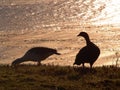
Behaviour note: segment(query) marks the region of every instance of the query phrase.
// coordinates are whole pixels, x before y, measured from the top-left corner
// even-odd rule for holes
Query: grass
[[[67,66],[53,66],[47,65],[49,66],[44,65],[40,66],[30,65],[22,65],[14,68],[6,65],[1,65],[0,68],[0,90],[97,90],[120,90],[120,69],[119,67],[111,66],[96,67],[91,70],[88,68],[83,69],[79,67],[80,68],[75,68]]]

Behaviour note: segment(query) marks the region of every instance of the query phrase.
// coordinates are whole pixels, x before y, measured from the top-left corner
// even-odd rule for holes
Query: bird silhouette
[[[100,55],[100,51],[99,47],[94,44],[94,43],[90,41],[89,35],[85,32],[81,32],[76,36],[81,36],[85,38],[86,42],[86,46],[81,49],[76,56],[76,57],[75,61],[73,65],[76,65],[74,64],[78,65],[83,64],[83,69],[84,67],[84,63],[89,63],[90,64],[90,68],[92,68],[92,66],[99,56]]]
[[[45,47],[35,47],[33,48],[32,48],[25,53],[23,57],[19,58],[12,62],[12,66],[14,66],[26,61],[31,61],[38,62],[38,65],[41,65],[41,61],[44,60],[50,56],[54,54],[60,55],[60,53],[58,53],[56,49],[49,48]]]

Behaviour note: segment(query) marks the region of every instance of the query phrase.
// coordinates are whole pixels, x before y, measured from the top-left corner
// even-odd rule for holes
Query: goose
[[[84,37],[84,38],[86,41],[86,46],[85,46],[81,49],[80,50],[76,56],[76,57],[75,61],[73,65],[81,65],[82,63],[83,67],[84,69],[84,63],[89,63],[90,64],[90,68],[92,68],[92,66],[99,56],[100,54],[100,50],[98,46],[97,46],[92,42],[91,41],[88,34],[85,32],[81,32],[76,36],[80,36]]]
[[[30,49],[20,58],[18,58],[12,62],[12,66],[14,66],[26,61],[31,61],[38,62],[38,65],[41,65],[41,61],[44,60],[50,56],[54,54],[58,55],[62,55],[59,53],[58,53],[56,49],[49,48],[45,47],[35,47]]]

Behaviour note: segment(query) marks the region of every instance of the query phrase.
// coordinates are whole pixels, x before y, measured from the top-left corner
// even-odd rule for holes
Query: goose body
[[[44,60],[50,56],[54,54],[60,55],[60,53],[58,53],[56,49],[49,48],[45,47],[35,47],[33,48],[32,48],[25,53],[23,57],[19,58],[12,62],[12,65],[16,65],[26,61],[31,61],[38,62],[38,65],[42,64],[40,63],[43,59]]]
[[[100,51],[99,47],[94,44],[94,43],[90,41],[88,34],[86,32],[82,32],[77,36],[81,36],[85,38],[86,42],[86,46],[81,49],[76,56],[76,58],[74,64],[81,65],[79,64],[83,64],[83,68],[84,67],[84,63],[89,63],[91,68],[92,68],[92,66],[99,56],[100,55]]]

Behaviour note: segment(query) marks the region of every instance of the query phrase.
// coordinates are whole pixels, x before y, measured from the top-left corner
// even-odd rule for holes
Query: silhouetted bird
[[[58,53],[56,49],[49,48],[43,47],[36,47],[32,48],[26,52],[24,56],[20,58],[19,58],[12,62],[13,67],[14,66],[26,61],[33,61],[38,62],[38,65],[41,65],[41,61],[44,60],[50,56],[54,54],[60,55],[60,53]]]
[[[84,67],[84,63],[90,63],[90,68],[92,68],[92,66],[99,56],[100,54],[100,50],[95,44],[91,42],[89,37],[87,33],[86,32],[82,32],[77,36],[81,36],[85,38],[86,42],[86,46],[81,49],[76,56],[76,58],[74,64],[75,66],[75,64],[78,65],[83,64],[83,68]]]

